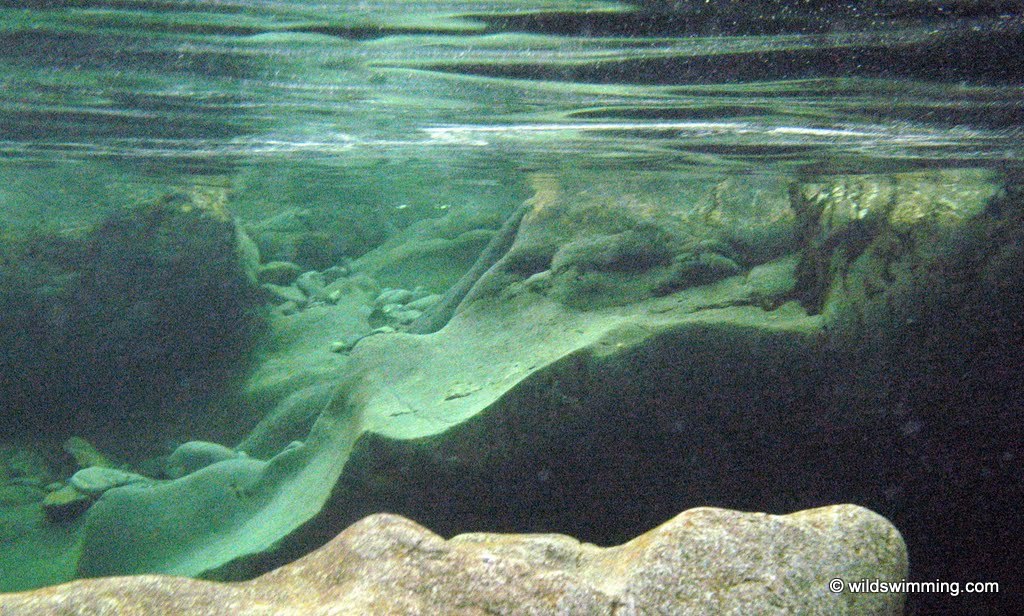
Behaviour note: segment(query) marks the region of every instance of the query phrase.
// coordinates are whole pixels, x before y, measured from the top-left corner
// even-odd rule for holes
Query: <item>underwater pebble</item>
[[[414,300],[404,306],[408,309],[417,310],[423,312],[435,305],[441,300],[441,295],[435,294],[430,294]]]
[[[80,493],[91,496],[96,496],[112,488],[132,483],[152,481],[149,478],[133,473],[114,468],[95,466],[79,470],[67,482]]]
[[[114,466],[114,464],[103,454],[96,449],[91,443],[80,437],[70,437],[63,444],[63,449],[72,456],[78,466],[84,468],[95,466]]]
[[[268,283],[285,286],[292,284],[302,272],[301,267],[294,263],[286,261],[272,261],[259,266],[257,274],[258,281],[261,283]]]
[[[332,266],[323,271],[324,280],[328,285],[342,278],[348,277],[351,273],[351,268],[346,264],[341,264]]]
[[[299,306],[294,302],[288,301],[278,307],[278,311],[284,316],[289,316],[295,314],[299,312]]]
[[[330,344],[329,350],[333,353],[343,353],[351,350],[361,337],[356,337],[350,341],[335,341]]]
[[[416,310],[411,310],[401,304],[388,304],[374,310],[372,317],[376,318],[379,323],[382,319],[387,325],[396,326],[400,326],[407,325],[413,322],[421,316],[423,312]]]
[[[398,325],[408,325],[414,322],[421,317],[423,313],[418,310],[401,309],[392,311],[388,314],[389,319],[394,323]]]
[[[169,478],[176,479],[221,461],[240,457],[239,453],[228,447],[215,443],[200,441],[191,441],[178,446],[167,459],[165,473]]]
[[[403,305],[415,299],[411,291],[403,289],[386,289],[375,300],[373,306],[379,307],[396,304]]]
[[[295,282],[295,286],[310,298],[316,298],[324,290],[326,283],[324,275],[317,271],[307,271],[299,276]]]
[[[337,341],[331,344],[331,352],[340,353],[345,353],[351,351],[355,346],[359,342],[365,338],[376,335],[394,333],[397,331],[393,327],[387,326],[383,326],[374,329],[368,333],[354,336],[347,340],[343,341]]]
[[[82,514],[91,505],[92,501],[89,497],[80,492],[70,485],[66,485],[61,488],[47,494],[43,500],[43,507],[45,515],[50,522],[57,523],[70,521]]]
[[[260,287],[266,293],[268,298],[272,303],[281,304],[289,301],[293,302],[298,306],[304,305],[307,301],[307,297],[302,291],[295,287],[287,286],[282,286],[269,283],[260,284]]]

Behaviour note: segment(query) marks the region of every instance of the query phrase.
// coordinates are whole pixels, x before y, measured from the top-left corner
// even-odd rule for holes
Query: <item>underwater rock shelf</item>
[[[986,387],[1006,401],[1020,383],[992,367],[1019,354],[1022,224],[1020,189],[990,172],[970,169],[870,176],[836,176],[761,189],[756,210],[742,187],[722,182],[684,208],[671,190],[597,181],[575,188],[553,174],[533,177],[534,194],[507,252],[478,277],[443,328],[425,336],[395,330],[368,336],[373,304],[398,293],[377,288],[365,272],[405,258],[400,237],[329,287],[333,301],[272,318],[236,405],[264,418],[235,449],[251,456],[224,454],[166,481],[129,483],[105,490],[71,532],[81,549],[69,556],[77,577],[156,573],[235,580],[277,570],[249,583],[225,586],[149,577],[123,582],[156,594],[155,607],[177,601],[308,601],[286,593],[304,565],[330,576],[364,576],[369,589],[349,598],[370,612],[446,609],[417,592],[436,579],[473,579],[482,557],[524,584],[465,599],[473,605],[587,605],[599,612],[635,602],[698,601],[699,592],[657,585],[653,553],[672,560],[672,584],[705,583],[730,590],[716,599],[739,610],[769,602],[836,613],[900,613],[899,595],[831,595],[824,584],[832,577],[899,579],[906,575],[906,558],[900,537],[879,515],[846,505],[779,517],[698,508],[631,542],[684,510],[705,505],[778,514],[851,501],[891,518],[917,552],[930,557],[936,523],[978,533],[970,518],[934,520],[919,514],[916,501],[940,486],[949,489],[951,514],[961,514],[990,489],[983,483],[964,491],[921,464],[950,441],[967,446],[985,444],[991,426],[1014,426],[1011,410],[975,407],[963,392]],[[719,530],[674,537],[672,545],[718,545],[719,570],[644,547],[706,523]],[[408,595],[379,594],[371,585],[391,583],[368,563],[319,566],[343,553],[357,562],[379,558],[409,570]],[[85,581],[4,601],[53,601],[65,591],[89,601],[105,596],[104,582]],[[470,532],[559,532],[593,544],[623,546],[602,550],[569,540],[463,535]],[[786,561],[792,555],[794,583],[750,563]],[[395,553],[411,542],[441,554],[441,564],[416,552]],[[950,331],[972,346],[969,358],[949,346]],[[404,519],[374,515],[383,511],[407,517],[452,540],[446,542]],[[940,388],[927,375],[946,380],[955,371],[960,389]],[[537,540],[565,557],[539,556]],[[963,455],[963,473],[973,472],[974,458]],[[740,584],[726,576],[752,568]],[[939,571],[936,560],[924,560],[924,571]],[[331,341],[352,337],[340,353]],[[957,418],[971,411],[970,430]],[[726,578],[699,577],[716,570]]]
[[[906,549],[898,532],[883,518],[858,506],[840,505],[780,516],[705,508],[690,510],[623,545],[604,549],[561,535],[464,534],[446,540],[409,520],[389,514],[373,515],[351,526],[326,545],[293,563],[248,582],[224,584],[164,576],[144,576],[76,581],[66,585],[0,597],[0,611],[11,616],[115,610],[117,614],[150,614],[189,613],[245,615],[292,613],[315,614],[479,614],[484,613],[612,615],[624,609],[647,613],[757,613],[768,612],[889,615],[902,613],[903,594],[835,593],[827,589],[832,578],[855,582],[868,578],[895,582],[907,576]]]
[[[271,397],[263,383],[296,383],[296,390],[317,381],[302,377],[304,371],[339,382],[339,393],[327,402],[304,442],[286,447],[266,462],[247,458],[213,464],[183,478],[153,486],[127,486],[106,492],[86,515],[78,573],[85,576],[154,572],[214,576],[244,574],[246,560],[285,543],[306,549],[305,532],[337,532],[363,515],[362,507],[382,504],[380,486],[391,486],[406,498],[421,502],[412,481],[405,490],[400,470],[412,459],[377,478],[348,453],[358,444],[359,451],[380,439],[403,443],[436,442],[440,460],[463,460],[426,482],[441,488],[453,471],[469,480],[496,461],[535,477],[533,466],[516,460],[547,460],[549,447],[603,434],[610,406],[599,399],[603,392],[642,384],[647,375],[628,373],[631,357],[650,345],[672,348],[680,338],[693,337],[695,350],[704,343],[751,345],[741,361],[757,362],[760,350],[791,343],[796,355],[806,353],[816,320],[794,305],[768,312],[757,305],[771,305],[792,286],[793,258],[756,267],[748,276],[729,276],[733,271],[693,266],[714,247],[688,236],[683,222],[655,224],[664,211],[643,203],[626,208],[610,206],[602,194],[581,203],[564,199],[558,187],[543,181],[511,249],[476,283],[447,327],[432,335],[395,334],[366,337],[344,358],[328,353],[325,339],[319,353],[294,350],[307,348],[309,337],[279,349],[286,361],[272,355],[264,362],[280,379],[255,370],[254,398]],[[522,507],[521,497],[502,499],[501,490],[525,488],[524,495],[535,493],[531,487],[495,476],[494,494],[475,515],[486,521],[489,507]],[[573,406],[572,390],[584,384],[565,368],[584,364],[593,357],[594,385],[591,406]],[[628,279],[625,291],[582,311],[578,303]],[[470,511],[444,514],[442,524],[475,528]],[[326,312],[308,311],[290,318],[313,322]],[[666,427],[636,410],[636,424]],[[530,398],[539,391],[551,398],[542,410]],[[337,520],[306,524],[318,511]],[[419,516],[444,502],[426,498]],[[687,282],[698,271],[701,283],[724,277],[717,285]],[[393,457],[382,451],[369,457],[382,461]],[[548,379],[564,380],[564,387],[549,387]],[[401,502],[390,501],[383,509],[401,509]],[[652,246],[647,240],[653,237],[668,243]],[[615,378],[617,361],[624,374]],[[455,488],[474,499],[473,491]],[[437,468],[429,459],[422,468]]]

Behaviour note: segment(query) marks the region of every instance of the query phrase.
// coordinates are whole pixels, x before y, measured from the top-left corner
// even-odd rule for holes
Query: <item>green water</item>
[[[793,186],[843,176],[934,173],[969,192],[975,180],[1014,196],[1024,161],[1024,13],[1019,2],[795,2],[381,1],[306,0],[0,2],[0,272],[5,346],[1,436],[4,445],[36,457],[18,467],[3,449],[0,549],[16,556],[0,561],[0,592],[67,581],[75,570],[81,519],[54,525],[31,500],[81,467],[60,446],[70,436],[85,436],[124,467],[146,474],[185,440],[264,444],[272,458],[277,440],[304,440],[312,417],[289,424],[289,439],[250,432],[300,385],[345,383],[346,364],[314,359],[333,338],[351,334],[362,304],[285,326],[275,308],[227,299],[206,311],[187,311],[204,298],[169,277],[149,288],[131,276],[132,267],[161,267],[162,254],[132,244],[183,245],[206,229],[158,236],[124,213],[165,200],[233,220],[258,243],[262,261],[294,261],[303,272],[342,267],[372,273],[377,285],[443,295],[474,262],[496,229],[525,200],[618,203],[679,223],[721,203],[733,203],[739,218],[700,223],[725,227],[744,271],[800,250],[773,226],[785,218]],[[983,397],[992,424],[1008,426],[1002,437],[982,430],[969,443],[999,459],[959,476],[952,436],[918,458],[923,467],[942,467],[957,482],[981,481],[989,500],[1014,502],[1021,483],[1000,484],[1019,467],[1020,402],[1002,398],[1012,387],[951,394],[958,372],[944,363],[917,403]],[[934,484],[921,483],[792,495],[792,509],[838,501],[863,502],[898,522],[949,514],[971,529],[1008,523],[1009,505],[982,516],[973,504],[952,512],[923,499],[883,496]],[[639,529],[578,520],[526,529],[479,515],[470,528],[578,532],[591,541],[619,541]],[[907,536],[912,548],[926,543],[919,570],[927,577],[965,575],[984,548],[945,569],[943,554],[957,539]],[[643,290],[624,278],[621,286],[565,303],[590,308],[624,304]],[[400,438],[436,433],[436,427],[382,421],[371,429]],[[193,574],[200,570],[145,553],[123,570],[136,573],[155,561],[179,564],[154,569]],[[302,514],[277,513],[283,536],[318,508],[304,502]],[[455,242],[433,260],[400,257],[430,243]],[[760,507],[725,491],[701,496],[727,506]],[[175,342],[174,319],[199,321],[187,343]],[[978,310],[993,328],[1008,327],[1002,305]],[[273,235],[296,215],[303,221],[302,239]],[[102,309],[127,314],[129,324],[96,326]],[[186,257],[163,263],[193,276],[202,267]],[[916,435],[920,420],[901,416],[893,423]],[[959,284],[1000,286],[971,272]],[[308,469],[324,469],[339,463],[312,455]],[[1000,562],[980,570],[990,577],[1009,574]],[[1012,246],[1016,236],[1001,226],[997,241]],[[117,355],[129,341],[148,350]],[[231,270],[222,286],[244,285]],[[704,503],[680,500],[665,511]],[[341,514],[322,533],[337,532]]]

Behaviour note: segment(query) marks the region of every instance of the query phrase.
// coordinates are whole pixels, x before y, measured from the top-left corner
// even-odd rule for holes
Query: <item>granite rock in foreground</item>
[[[162,614],[545,614],[701,614],[706,613],[901,614],[904,596],[896,594],[834,594],[827,589],[832,578],[898,580],[907,576],[907,555],[901,535],[886,519],[859,506],[837,505],[780,516],[706,508],[693,509],[619,547],[601,548],[561,535],[465,534],[446,540],[409,520],[390,514],[375,514],[351,526],[325,546],[295,562],[246,583],[218,583],[157,575],[83,580],[24,593],[0,595],[0,612],[6,615],[75,613]]]

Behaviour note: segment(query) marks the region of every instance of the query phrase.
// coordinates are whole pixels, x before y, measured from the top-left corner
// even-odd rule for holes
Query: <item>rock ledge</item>
[[[561,535],[507,535],[478,533],[459,535],[448,541],[407,519],[389,514],[372,515],[349,527],[325,546],[294,562],[246,583],[220,583],[157,575],[82,580],[24,593],[0,595],[0,612],[9,616],[77,613],[250,615],[275,614],[702,614],[707,613],[900,614],[903,607],[903,595],[830,593],[826,584],[833,578],[899,580],[907,575],[907,552],[899,532],[883,517],[859,506],[837,505],[780,516],[706,508],[692,509],[623,545],[604,549]]]

